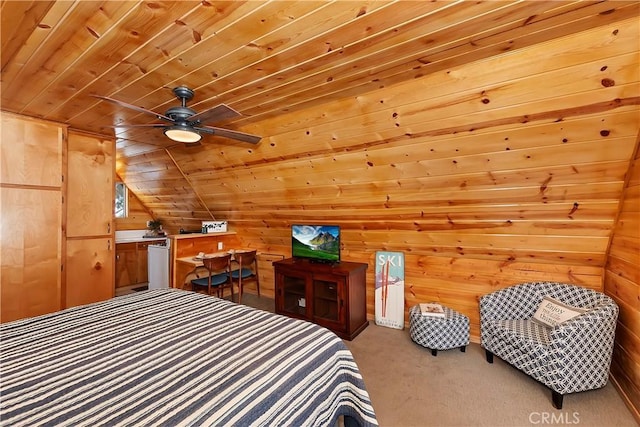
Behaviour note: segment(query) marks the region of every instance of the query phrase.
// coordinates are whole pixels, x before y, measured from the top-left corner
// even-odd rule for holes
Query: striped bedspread
[[[361,376],[351,354],[339,338],[327,330],[310,323],[287,318],[204,295],[171,289],[140,292],[99,303],[0,325],[0,424],[4,426],[202,426],[334,426],[341,414],[347,423],[356,422],[362,425],[378,425]]]

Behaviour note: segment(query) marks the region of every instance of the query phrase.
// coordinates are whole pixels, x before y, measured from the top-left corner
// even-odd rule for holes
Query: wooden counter
[[[218,243],[222,244],[221,250],[226,250],[240,247],[240,242],[235,232],[218,232],[220,233],[194,234],[181,234],[169,236],[171,257],[171,287],[182,288],[189,274],[194,267],[182,262],[178,262],[178,258],[190,257],[194,257],[201,252],[208,253],[212,253],[219,252]]]

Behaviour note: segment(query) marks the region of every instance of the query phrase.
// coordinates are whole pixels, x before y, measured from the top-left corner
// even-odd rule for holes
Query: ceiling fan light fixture
[[[199,141],[202,137],[200,133],[193,129],[187,126],[175,125],[177,126],[170,126],[164,130],[164,134],[169,138],[175,141],[185,143],[195,143]]]
[[[193,98],[194,91],[184,86],[180,86],[173,89],[174,94],[181,101],[181,105],[170,108],[163,114],[105,96],[91,95],[97,98],[143,113],[154,116],[156,120],[162,120],[169,123],[152,123],[109,126],[115,128],[162,128],[165,135],[173,141],[196,146],[202,138],[202,134],[216,135],[220,137],[233,139],[244,142],[255,144],[259,143],[262,138],[259,136],[224,128],[209,127],[204,123],[226,120],[242,116],[239,112],[224,104],[198,112],[186,106],[187,102]]]

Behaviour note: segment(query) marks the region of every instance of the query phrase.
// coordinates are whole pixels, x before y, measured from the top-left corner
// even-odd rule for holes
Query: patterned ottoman
[[[444,306],[445,316],[444,318],[425,316],[421,314],[420,306],[416,305],[411,308],[409,312],[410,322],[410,336],[413,341],[427,348],[431,349],[433,356],[437,356],[437,351],[459,347],[461,352],[465,352],[466,347],[469,343],[469,321],[468,317],[456,311]]]

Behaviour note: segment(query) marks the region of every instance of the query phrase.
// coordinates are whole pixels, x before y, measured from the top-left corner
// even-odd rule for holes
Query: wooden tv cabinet
[[[313,322],[331,330],[343,339],[351,340],[368,326],[366,311],[366,275],[367,263],[343,262],[332,264],[314,263],[304,259],[289,258],[273,263],[275,278],[275,305],[276,313]]]

